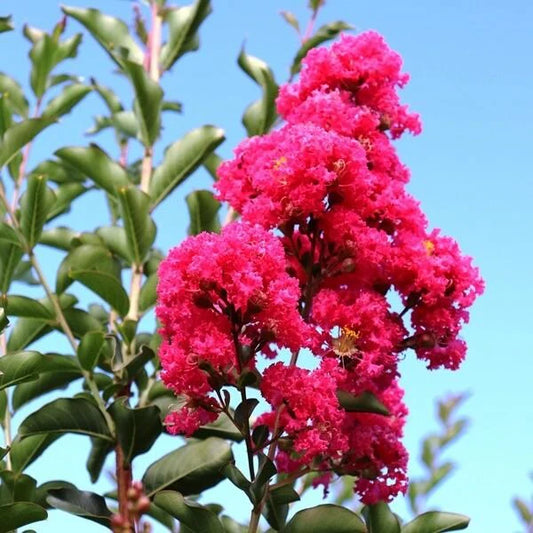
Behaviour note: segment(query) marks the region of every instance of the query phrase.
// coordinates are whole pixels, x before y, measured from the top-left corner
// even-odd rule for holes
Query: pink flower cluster
[[[410,174],[401,162],[391,141],[406,131],[420,132],[419,118],[400,103],[397,91],[409,79],[401,71],[401,60],[376,33],[369,32],[356,36],[345,36],[330,48],[313,49],[305,59],[299,81],[282,87],[277,102],[278,113],[287,121],[279,130],[241,142],[233,158],[219,167],[218,198],[229,202],[241,215],[243,221],[227,226],[220,235],[202,234],[173,249],[160,268],[158,317],[163,325],[161,355],[164,382],[184,399],[184,405],[166,419],[170,432],[190,435],[228,406],[220,392],[223,386],[243,387],[243,375],[253,373],[271,410],[261,415],[255,424],[268,426],[272,440],[280,439],[276,457],[278,470],[292,472],[307,469],[323,473],[320,481],[326,484],[333,473],[356,475],[356,489],[364,503],[387,501],[407,488],[407,454],[401,442],[406,411],[398,381],[398,355],[410,348],[432,368],[457,368],[465,355],[465,345],[459,336],[461,327],[468,319],[468,308],[484,288],[478,272],[453,240],[429,228],[418,203],[405,189]],[[257,356],[276,357],[284,346],[292,352],[291,363],[273,362],[261,374],[256,367]],[[315,370],[298,367],[298,350],[308,347],[317,359]],[[370,397],[388,411],[388,415],[355,407],[360,399]],[[403,306],[393,310],[390,295],[396,293]]]

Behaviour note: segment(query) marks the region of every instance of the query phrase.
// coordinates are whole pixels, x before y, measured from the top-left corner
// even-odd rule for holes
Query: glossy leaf
[[[46,184],[46,177],[33,175],[28,178],[28,186],[20,201],[21,207],[21,214],[20,227],[29,247],[33,248],[39,239],[48,215],[56,202],[56,198],[54,193]]]
[[[224,478],[221,470],[233,459],[229,444],[223,440],[212,437],[202,441],[189,443],[182,447],[164,456],[149,467],[143,477],[146,494],[150,496],[164,489],[177,490],[184,495],[197,494],[210,487],[214,486]]]
[[[149,74],[142,65],[134,62],[125,60],[123,66],[133,85],[135,95],[134,108],[134,112],[140,127],[140,136],[141,140],[146,147],[152,146],[159,135],[161,126],[161,109],[163,97],[163,92],[159,84],[155,81],[151,79]]]
[[[57,40],[47,34],[43,34],[39,39],[35,41],[29,55],[32,65],[30,80],[31,87],[37,99],[42,97],[47,87],[47,83],[49,75],[56,63],[55,58],[58,46]]]
[[[207,156],[204,161],[203,164],[206,169],[214,180],[218,180],[217,171],[219,167],[223,160],[219,155],[213,152]]]
[[[137,456],[147,452],[161,433],[163,428],[159,416],[159,411],[157,407],[153,406],[138,408],[131,408],[126,405],[124,401],[119,399],[110,406],[109,411],[116,424],[117,434],[118,440],[124,453],[125,460],[129,463]]]
[[[84,370],[92,371],[96,365],[105,343],[105,334],[101,331],[93,331],[85,334],[82,338],[77,350],[77,356],[81,366]]]
[[[418,516],[413,520],[401,528],[401,533],[440,533],[465,529],[468,527],[470,521],[469,517],[459,514],[433,511],[424,513]]]
[[[10,225],[4,222],[0,222],[0,240],[5,242],[14,244],[21,247],[21,243],[17,233]]]
[[[0,241],[0,292],[3,294],[7,293],[13,279],[15,271],[23,255],[23,251],[19,246],[6,241]]]
[[[300,511],[289,521],[284,529],[284,533],[367,533],[366,527],[357,514],[343,507],[330,504],[317,505],[318,506]]]
[[[107,273],[93,270],[71,270],[69,274],[71,278],[78,281],[97,294],[122,316],[124,316],[128,313],[129,305],[129,298],[127,293],[118,279],[114,276]]]
[[[141,289],[139,299],[139,311],[143,313],[149,309],[155,304],[157,297],[156,289],[158,281],[158,277],[156,273],[149,276],[144,283]]]
[[[43,434],[35,435],[22,439],[18,435],[14,440],[10,452],[13,472],[22,472],[44,452],[54,441],[58,439],[60,435],[56,434],[48,434]]]
[[[96,271],[104,273],[114,277],[118,280],[120,275],[120,266],[114,258],[108,249],[100,245],[88,244],[84,244],[75,248],[64,258],[57,271],[56,286],[57,293],[63,293],[68,287],[72,283],[73,279],[70,275],[71,271],[76,270],[83,270],[97,269]]]
[[[322,26],[308,39],[302,44],[295,57],[290,71],[292,76],[296,75],[300,71],[302,59],[305,57],[309,50],[318,46],[323,43],[335,38],[343,31],[353,29],[352,26],[343,21],[334,21],[336,22],[329,23]]]
[[[202,533],[206,532],[213,533],[224,533],[224,529],[216,514],[205,507],[194,501],[185,499],[182,494],[178,492],[165,490],[156,494],[154,500],[155,504],[180,521],[180,523],[185,525],[192,531],[196,533]]]
[[[131,261],[139,265],[143,263],[154,241],[156,233],[156,228],[154,223],[149,214],[150,204],[150,197],[146,194],[133,186],[119,189],[118,196],[127,239],[129,254]]]
[[[60,184],[71,184],[74,182],[78,182],[82,183],[86,180],[85,176],[80,171],[77,167],[72,165],[65,161],[61,160],[45,160],[40,163],[32,170],[30,174],[39,175],[44,175],[51,181]]]
[[[62,184],[54,191],[56,199],[54,204],[47,216],[47,222],[58,216],[66,213],[70,211],[71,205],[74,200],[86,192],[88,189],[79,182],[74,182],[72,183]]]
[[[225,413],[220,413],[219,417],[213,422],[200,427],[194,434],[194,438],[204,439],[208,437],[217,437],[230,440],[237,442],[241,442],[244,438],[241,432],[238,430]]]
[[[12,31],[14,28],[12,21],[12,16],[3,16],[1,17],[0,18],[0,33],[6,32],[8,31]]]
[[[48,491],[49,495],[46,501],[54,508],[82,517],[100,524],[109,527],[112,514],[110,510],[108,509],[104,498],[97,494],[72,488],[62,488],[60,489],[51,489]]]
[[[27,347],[33,342],[53,330],[46,320],[21,317],[16,321],[15,325],[11,328],[7,346],[9,352],[17,352]]]
[[[381,402],[370,392],[366,391],[356,396],[343,390],[337,390],[337,396],[340,406],[344,408],[348,412],[362,412],[380,414],[386,416],[391,415],[385,405]]]
[[[367,523],[369,533],[400,533],[400,523],[397,517],[393,514],[386,502],[380,502],[373,505],[366,506],[362,511]]]
[[[109,250],[123,259],[129,262],[131,261],[128,242],[125,229],[123,227],[115,226],[105,226],[96,229],[96,235],[102,239]]]
[[[112,440],[105,419],[94,403],[84,398],[59,398],[45,405],[30,415],[20,424],[19,431],[21,437],[44,433],[79,433],[103,439]]]
[[[0,473],[0,501],[3,503],[21,501],[34,501],[36,490],[36,480],[32,477],[25,474],[17,473],[10,470],[2,470]]]
[[[79,83],[74,83],[63,88],[62,92],[48,103],[42,114],[43,117],[56,119],[70,112],[74,106],[80,102],[88,93],[92,91],[92,87]]]
[[[15,124],[6,130],[0,143],[0,167],[4,166],[28,143],[39,133],[55,121],[47,118],[32,118],[24,120]]]
[[[189,6],[179,7],[169,10],[165,17],[168,27],[169,36],[168,41],[161,49],[160,61],[161,67],[165,70],[169,70],[176,61],[184,54],[188,52],[197,50],[199,46],[199,40],[197,34],[198,28],[205,19],[211,12],[210,0],[196,0],[194,4]]]
[[[46,320],[54,319],[54,314],[38,301],[30,298],[26,296],[9,294],[9,296],[4,296],[2,304],[5,304],[5,308],[7,312],[8,316],[14,316],[40,318]]]
[[[91,450],[87,459],[86,467],[92,483],[96,483],[99,478],[105,463],[107,456],[113,451],[114,447],[110,441],[96,438],[91,438],[91,444],[92,442]]]
[[[277,115],[275,106],[275,102],[278,92],[278,87],[275,81],[273,73],[269,66],[262,60],[253,56],[246,54],[243,47],[238,58],[238,65],[257,83],[262,87],[263,93],[261,99],[254,102],[245,110],[242,121],[246,129],[248,136],[260,135],[268,132],[276,120]]]
[[[52,355],[44,355],[43,359],[50,357],[54,357],[54,367],[47,368],[44,362],[41,366],[40,372],[37,379],[17,385],[14,390],[12,400],[13,409],[17,411],[20,407],[52,390],[63,389],[73,381],[82,377],[81,371],[75,361],[74,357],[56,354]]]
[[[26,381],[30,381],[37,378],[42,362],[42,355],[34,351],[7,354],[0,358],[0,390]]]
[[[23,91],[19,83],[4,73],[0,73],[0,92],[4,97],[11,109],[22,118],[27,118],[29,106]]]
[[[88,332],[97,330],[104,329],[103,324],[93,316],[82,309],[75,308],[65,309],[63,313],[67,322],[75,337],[79,339]]]
[[[300,28],[299,23],[297,19],[293,13],[289,11],[281,11],[281,13],[280,13],[286,22],[290,25],[298,32],[300,32]]]
[[[54,489],[61,489],[66,488],[73,489],[77,488],[73,484],[66,481],[60,480],[52,480],[46,482],[42,484],[37,487],[36,494],[34,502],[40,505],[46,509],[52,508],[46,500],[48,496],[48,491]],[[27,533],[26,531],[23,533]]]
[[[124,110],[124,108],[115,92],[111,89],[98,83],[94,78],[91,78],[90,81],[93,88],[101,97],[105,103],[109,110],[111,114],[113,114]]]
[[[122,65],[123,61],[122,51],[126,51],[129,60],[139,64],[143,63],[144,55],[142,51],[130,35],[127,25],[119,19],[106,15],[95,9],[88,9],[65,6],[61,6],[64,13],[79,21],[93,36],[97,41],[117,64]]]
[[[152,199],[152,206],[154,207],[167,197],[170,193],[202,164],[204,160],[224,139],[224,131],[213,126],[204,126],[189,132],[181,139],[171,145],[167,150],[160,166],[155,169],[150,185],[150,195]]]
[[[220,519],[220,520],[224,527],[224,533],[248,533],[248,527],[240,524],[230,517],[224,514]]]
[[[214,232],[219,232],[221,227],[218,214],[221,204],[215,199],[211,191],[203,190],[191,192],[186,198],[186,202],[188,207],[190,219],[190,225],[188,231],[189,235],[197,235],[203,231]]]
[[[0,505],[0,515],[2,518],[0,522],[0,533],[5,533],[10,532],[19,528],[38,521],[44,520],[49,516],[46,510],[37,504],[29,502],[15,502],[10,504]]]
[[[69,147],[61,148],[54,154],[62,160],[75,167],[94,182],[97,186],[103,189],[113,196],[116,195],[117,188],[127,186],[131,183],[130,182],[127,173],[120,165],[109,157],[97,144],[92,144],[88,147]]]

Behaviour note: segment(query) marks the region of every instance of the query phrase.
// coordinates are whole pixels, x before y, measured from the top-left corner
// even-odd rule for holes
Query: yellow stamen
[[[277,170],[286,163],[287,163],[287,159],[285,156],[281,156],[274,162],[273,167],[276,171]]]
[[[435,246],[433,242],[429,240],[424,240],[423,242],[424,248],[425,248],[428,255],[431,256],[433,253],[435,249]]]

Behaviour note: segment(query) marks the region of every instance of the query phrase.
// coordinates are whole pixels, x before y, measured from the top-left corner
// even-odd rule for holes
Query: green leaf
[[[28,346],[34,341],[52,331],[52,328],[48,325],[48,321],[44,321],[39,319],[20,317],[16,322],[11,331],[8,341],[8,352],[17,352]]]
[[[106,440],[95,438],[91,438],[92,445],[86,465],[92,483],[94,483],[98,480],[105,463],[107,457],[114,448],[113,444]]]
[[[10,225],[4,222],[0,222],[0,241],[4,241],[8,243],[14,244],[20,247],[21,243],[17,233]]]
[[[52,390],[65,387],[74,380],[82,377],[81,371],[76,361],[75,357],[57,354],[46,354],[42,356],[38,379],[17,385],[13,393],[12,403],[13,409],[17,410],[23,405],[32,400]]]
[[[280,13],[286,22],[290,25],[298,32],[300,32],[300,28],[299,23],[297,19],[293,13],[288,11],[281,11],[281,13]]]
[[[71,270],[69,274],[71,278],[80,282],[98,295],[122,316],[127,315],[129,308],[129,298],[127,293],[118,279],[114,276],[107,273],[93,270]]]
[[[4,503],[10,502],[23,501],[33,502],[35,498],[36,484],[36,480],[33,478],[25,474],[16,473],[9,470],[0,471],[0,501]]]
[[[76,488],[73,484],[66,481],[60,480],[52,480],[42,484],[37,487],[36,494],[34,501],[46,509],[50,509],[51,507],[46,500],[48,496],[48,491],[52,489],[60,489],[65,488],[74,489]],[[25,531],[24,533],[29,533]]]
[[[11,353],[0,358],[0,390],[26,381],[30,381],[37,378],[42,362],[42,355],[34,351]]]
[[[141,64],[125,60],[122,66],[132,82],[135,94],[134,108],[134,112],[140,127],[140,138],[146,148],[152,146],[159,135],[161,124],[161,109],[163,97],[163,91],[157,82],[151,79],[149,74]]]
[[[155,239],[156,231],[155,225],[149,214],[150,206],[150,198],[147,194],[132,186],[119,189],[118,194],[119,202],[128,244],[129,257],[132,262],[138,265],[143,263]]]
[[[81,270],[98,269],[94,271],[105,273],[119,280],[120,272],[120,265],[113,257],[109,250],[103,246],[92,244],[83,244],[73,249],[64,259],[57,270],[56,289],[57,293],[63,293],[73,281],[69,273],[74,270]]]
[[[213,422],[200,427],[194,434],[194,438],[205,439],[212,436],[230,440],[237,442],[241,442],[244,438],[241,432],[238,430],[225,413],[220,413],[219,417]]]
[[[115,226],[106,226],[97,228],[95,233],[102,239],[109,250],[126,261],[131,263],[130,253],[128,247],[128,242],[125,229],[123,227]]]
[[[151,496],[164,489],[177,490],[184,495],[197,494],[221,481],[224,477],[222,470],[233,458],[229,444],[223,440],[212,437],[198,442],[191,442],[180,448],[166,455],[154,463],[148,468],[143,477],[143,482],[147,495]]]
[[[203,190],[198,191],[194,191],[186,197],[186,202],[188,207],[190,219],[189,235],[196,235],[204,231],[215,232],[219,232],[221,227],[218,214],[221,204],[215,199],[211,191]]]
[[[0,73],[0,94],[2,94],[5,100],[14,112],[22,118],[27,118],[29,110],[29,104],[19,83],[10,77],[3,73]]]
[[[19,435],[13,441],[10,452],[10,456],[12,463],[12,470],[19,473],[23,471],[43,453],[54,441],[58,439],[60,435],[56,434],[39,434],[21,439]]]
[[[38,301],[25,296],[11,294],[8,296],[4,296],[2,303],[7,312],[8,316],[18,316],[46,319],[50,320],[54,319],[54,314]]]
[[[7,533],[29,524],[46,519],[48,515],[47,511],[37,504],[29,502],[16,502],[4,505],[0,505],[0,515],[2,519],[0,523],[0,533]]]
[[[126,51],[128,59],[136,63],[142,64],[144,59],[144,53],[135,42],[129,33],[127,25],[120,20],[104,14],[95,9],[86,9],[66,6],[62,6],[63,12],[79,21],[93,36],[110,56],[119,66],[123,66],[123,51]]]
[[[11,31],[15,28],[14,27],[12,23],[12,16],[7,16],[3,17],[0,17],[0,33]]]
[[[167,43],[161,49],[160,61],[161,67],[165,70],[169,70],[176,61],[184,54],[188,52],[197,50],[199,46],[199,41],[197,32],[201,24],[212,11],[209,0],[197,0],[193,5],[171,9],[167,13],[165,19],[168,25],[169,38]]]
[[[63,313],[68,324],[76,338],[80,338],[88,332],[105,328],[102,323],[90,314],[81,309],[75,308],[70,309],[66,309]]]
[[[325,42],[334,39],[343,31],[353,29],[352,26],[343,21],[334,21],[336,22],[329,23],[322,26],[308,39],[304,42],[298,51],[293,61],[290,72],[292,76],[296,75],[301,69],[301,61],[311,49],[316,47]]]
[[[155,169],[150,185],[150,194],[154,207],[167,197],[170,193],[202,164],[205,159],[224,139],[224,133],[222,129],[211,126],[203,126],[189,132],[181,139],[171,145],[167,150],[160,166]]]
[[[47,216],[47,222],[62,214],[69,213],[73,200],[85,193],[88,189],[79,182],[71,182],[73,183],[62,184],[54,191],[56,199],[54,204]]]
[[[157,297],[156,289],[157,289],[158,278],[157,273],[155,273],[148,276],[141,289],[139,299],[139,310],[142,314],[155,304]]]
[[[91,78],[90,81],[93,88],[101,97],[103,99],[111,114],[112,114],[125,110],[119,99],[112,89],[101,85],[93,78]]]
[[[59,398],[45,405],[30,415],[20,424],[19,431],[21,437],[44,433],[78,433],[100,438],[106,440],[113,440],[106,423],[105,418],[93,402],[83,398]]]
[[[165,490],[156,494],[154,501],[156,505],[164,510],[177,519],[195,533],[224,533],[224,529],[216,514],[207,508],[194,501],[185,499],[182,494],[178,492]]]
[[[204,160],[203,164],[206,169],[214,180],[218,180],[217,172],[218,168],[223,161],[221,157],[214,152],[210,153]]]
[[[23,195],[20,202],[21,206],[21,218],[20,222],[21,230],[26,239],[28,246],[33,248],[39,239],[48,215],[56,202],[56,198],[54,193],[46,184],[46,179],[42,176],[29,176],[27,190]]]
[[[371,392],[366,391],[356,396],[348,392],[341,390],[337,390],[337,398],[341,407],[345,409],[348,412],[359,412],[380,414],[389,417],[390,413],[384,404],[379,401]]]
[[[32,64],[30,80],[32,89],[37,99],[41,99],[47,87],[47,83],[49,75],[56,63],[55,58],[57,52],[58,46],[57,40],[47,34],[43,34],[41,38],[36,41],[29,54]]]
[[[96,365],[105,343],[105,335],[103,331],[92,331],[85,334],[82,338],[77,350],[77,356],[82,368],[88,371],[92,371]]]
[[[268,494],[266,499],[266,503],[262,511],[263,516],[264,516],[268,523],[274,530],[278,531],[282,529],[286,522],[289,510],[288,504],[284,503],[275,503],[272,499],[270,494]]]
[[[230,517],[224,514],[220,519],[220,520],[224,527],[224,533],[248,533],[248,527],[240,524]]]
[[[343,507],[330,504],[317,505],[318,506],[300,511],[288,522],[283,533],[367,533],[367,530],[363,522],[357,514]]]
[[[88,519],[104,526],[110,527],[110,520],[112,513],[107,507],[105,500],[102,496],[88,491],[80,491],[74,488],[62,488],[60,489],[51,489],[48,491],[49,495],[46,501],[54,508]]]
[[[470,521],[469,517],[459,514],[433,511],[424,513],[418,516],[413,520],[401,528],[401,533],[438,533],[466,529]]]
[[[17,153],[39,133],[55,121],[48,118],[31,118],[19,122],[10,127],[6,130],[0,143],[0,167],[6,166]]]
[[[7,293],[13,279],[15,271],[21,260],[23,255],[23,251],[19,246],[6,241],[0,241],[0,292],[3,294]]]
[[[248,136],[261,135],[268,132],[276,120],[277,115],[275,106],[275,102],[278,92],[278,87],[275,81],[273,73],[269,66],[262,60],[253,56],[246,54],[244,48],[242,48],[238,58],[238,64],[246,74],[262,87],[263,93],[261,99],[254,102],[245,110],[242,121],[246,129]]]
[[[54,154],[64,161],[75,167],[94,182],[97,186],[103,189],[115,197],[117,188],[131,185],[127,172],[116,162],[109,157],[97,144],[92,144],[88,147],[69,147],[61,148]]]
[[[28,40],[30,42],[34,44],[46,34],[43,30],[29,26],[30,25],[26,24],[23,27],[23,34]]]
[[[74,83],[63,88],[62,92],[48,103],[42,114],[43,117],[52,118],[56,119],[70,112],[72,108],[84,98],[88,93],[92,91],[92,87],[79,83]]]
[[[83,183],[86,179],[84,175],[79,171],[77,167],[61,160],[45,160],[40,163],[32,170],[30,174],[35,175],[45,175],[49,180],[59,184],[71,184],[75,182]]]
[[[127,406],[124,400],[119,399],[110,406],[109,411],[116,424],[117,434],[118,440],[123,450],[125,459],[129,464],[137,456],[147,452],[162,432],[162,426],[160,420],[158,407],[152,406],[133,409]]]
[[[366,506],[363,510],[363,514],[367,523],[369,533],[400,533],[400,524],[396,516],[392,512],[386,502],[380,502],[373,505]]]

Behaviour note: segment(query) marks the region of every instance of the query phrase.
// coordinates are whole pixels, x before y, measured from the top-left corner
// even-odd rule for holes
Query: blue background
[[[472,419],[468,433],[447,453],[459,467],[428,502],[428,506],[470,515],[472,533],[521,531],[510,501],[514,495],[530,496],[532,487],[527,473],[533,469],[532,290],[532,192],[531,171],[533,110],[531,105],[533,32],[533,4],[525,0],[458,0],[423,2],[417,0],[364,2],[348,0],[328,0],[317,24],[343,18],[359,30],[377,29],[402,56],[412,79],[403,93],[402,100],[423,117],[423,134],[415,138],[409,137],[397,143],[402,158],[412,171],[411,191],[420,201],[432,225],[457,238],[465,253],[473,256],[486,281],[486,292],[473,308],[471,321],[463,333],[470,347],[467,360],[458,372],[428,371],[410,355],[400,366],[410,413],[405,442],[412,455],[409,469],[415,477],[420,470],[417,459],[420,437],[436,428],[433,400],[448,392],[468,391],[471,395],[460,412]],[[194,127],[210,122],[225,129],[228,141],[217,151],[226,158],[245,134],[239,120],[246,105],[259,96],[259,90],[238,68],[235,60],[244,41],[248,52],[270,63],[280,84],[288,78],[288,67],[298,46],[297,34],[279,16],[281,9],[294,12],[305,26],[308,16],[304,0],[262,1],[214,0],[214,11],[201,28],[201,51],[185,56],[163,80],[167,99],[184,103],[183,115],[166,114],[164,134],[156,155],[160,157],[163,147]],[[28,87],[29,44],[19,33],[24,23],[50,30],[60,16],[58,4],[51,0],[3,0],[0,15],[13,14],[18,31],[1,35],[2,52],[0,68]],[[83,437],[64,437],[54,444],[28,472],[40,481],[64,478],[87,490],[107,490],[114,486],[108,474],[93,488],[82,466],[88,449]],[[39,138],[32,149],[30,168],[62,145],[86,145],[89,141],[83,134],[96,114],[106,114],[97,95],[89,95],[74,113]],[[157,211],[158,243],[165,251],[184,237],[187,217],[183,196],[195,188],[209,187],[210,179],[200,172]],[[78,59],[61,68],[114,86],[129,106],[132,98],[126,83],[112,72],[114,66],[89,35],[85,35]],[[77,230],[89,229],[103,222],[103,196],[91,192],[67,222]],[[39,532],[105,530],[99,526],[58,512],[51,512],[49,521],[32,526]],[[248,515],[247,503],[226,484],[215,490],[211,498],[226,504],[228,514],[245,521]],[[132,3],[124,0],[71,0],[68,4],[97,8],[131,22]],[[51,277],[59,258],[47,250],[39,251]],[[138,478],[157,455],[152,453],[138,459],[134,468]],[[115,156],[116,147],[111,136],[105,133],[95,140]],[[179,443],[167,437],[157,447],[168,451]],[[78,24],[69,20],[67,34],[82,30]],[[401,500],[394,504],[400,514],[407,516]],[[312,504],[321,500],[316,492]],[[54,350],[68,350],[58,344]]]

